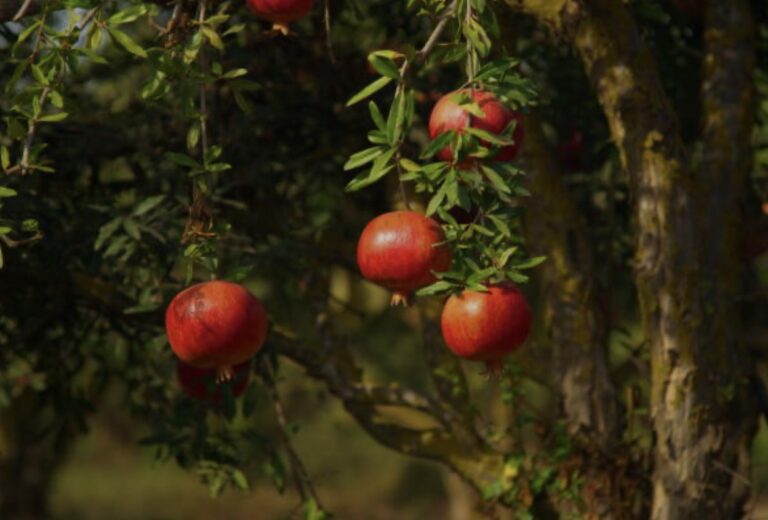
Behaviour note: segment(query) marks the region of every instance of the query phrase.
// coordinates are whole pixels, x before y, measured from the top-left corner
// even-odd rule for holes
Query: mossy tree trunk
[[[526,129],[526,139],[522,150],[528,173],[528,189],[535,194],[529,204],[526,221],[527,241],[533,253],[547,256],[548,261],[541,267],[538,278],[544,313],[542,326],[546,333],[546,343],[552,347],[552,367],[562,403],[562,412],[568,425],[569,434],[575,439],[582,453],[585,482],[583,501],[590,515],[601,518],[622,518],[621,507],[629,501],[623,499],[622,479],[617,475],[616,459],[621,437],[618,400],[609,372],[607,346],[608,322],[598,305],[592,248],[587,238],[584,221],[563,182],[563,175],[538,120],[527,116],[523,123]]]
[[[658,519],[739,517],[748,494],[743,475],[748,466],[747,452],[754,432],[755,414],[748,383],[748,362],[739,341],[735,307],[738,273],[733,242],[740,189],[746,170],[744,151],[748,141],[750,95],[742,94],[751,90],[750,19],[747,2],[710,2],[704,89],[705,119],[705,147],[721,159],[695,176],[681,136],[677,115],[663,90],[655,60],[645,45],[626,5],[618,0],[507,0],[510,6],[530,13],[564,37],[578,53],[605,114],[624,169],[629,173],[635,224],[636,245],[635,276],[645,330],[651,353],[652,417],[656,440],[653,508],[652,517]],[[722,83],[731,75],[738,85]],[[706,214],[705,226],[700,225],[702,214]]]

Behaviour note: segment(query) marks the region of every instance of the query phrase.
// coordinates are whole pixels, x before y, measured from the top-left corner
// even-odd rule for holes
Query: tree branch
[[[301,347],[290,332],[276,326],[272,333],[278,344],[279,352],[305,368],[310,376],[324,382],[331,393],[341,400],[344,406],[366,432],[383,445],[401,453],[442,462],[454,470],[478,491],[499,481],[504,467],[504,456],[482,443],[468,442],[452,430],[445,427],[411,428],[381,414],[377,407],[390,405],[403,406],[428,414],[437,424],[456,424],[456,418],[439,404],[412,391],[399,390],[394,393],[380,389],[372,389],[362,382],[362,372],[356,365],[348,349],[336,342],[317,348],[310,349]]]

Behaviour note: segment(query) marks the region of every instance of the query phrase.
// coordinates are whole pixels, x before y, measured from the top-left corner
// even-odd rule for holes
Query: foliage
[[[373,436],[396,449],[397,434],[381,440],[360,409],[380,398],[455,422],[444,401],[467,396],[464,374],[453,365],[430,366],[432,376],[407,365],[395,384],[370,388],[396,355],[388,354],[359,381],[334,381],[360,373],[355,357],[366,359],[365,349],[347,348],[373,331],[397,332],[352,298],[339,302],[331,287],[339,269],[352,279],[354,241],[367,220],[398,202],[440,219],[456,258],[452,270],[419,292],[427,309],[435,297],[506,281],[524,284],[547,259],[530,254],[524,237],[524,207],[540,194],[528,192],[522,164],[483,161],[512,140],[514,124],[499,136],[477,129],[447,133],[430,142],[424,130],[432,102],[447,92],[483,88],[524,114],[536,109],[549,140],[562,143],[575,128],[586,136],[582,170],[562,173],[562,181],[581,210],[597,257],[595,283],[614,315],[612,365],[627,400],[626,458],[641,468],[652,431],[648,415],[647,342],[629,329],[636,319],[635,290],[626,267],[631,261],[630,184],[623,176],[602,114],[579,64],[566,44],[541,45],[545,31],[525,18],[509,23],[503,3],[484,0],[330,1],[331,35],[316,13],[295,26],[296,36],[273,38],[240,2],[48,1],[17,23],[0,23],[0,287],[0,409],[26,394],[57,417],[50,434],[66,439],[84,430],[106,387],[120,387],[127,407],[149,427],[142,443],[154,447],[158,460],[171,460],[199,474],[214,495],[229,487],[246,491],[254,478],[268,477],[281,493],[290,482],[300,490],[306,519],[328,518],[289,440],[295,429],[282,412],[280,364],[286,355],[322,380]],[[254,364],[259,377],[239,400],[229,395],[217,407],[188,400],[175,385],[173,361],[162,330],[163,311],[171,296],[191,282],[214,277],[245,283],[266,300],[273,326],[266,350]],[[581,439],[573,437],[560,413],[541,414],[531,402],[552,400],[553,374],[539,377],[536,355],[509,361],[498,399],[514,418],[506,428],[482,433],[503,464],[490,483],[473,482],[486,502],[514,508],[518,518],[534,518],[543,498],[582,510],[585,460]],[[697,26],[656,1],[630,2],[687,128],[696,126],[700,108],[686,89],[701,46]],[[758,109],[753,183],[755,196],[766,200],[767,70],[763,52],[755,80],[762,99]],[[476,403],[454,406],[474,428],[488,410]],[[409,338],[428,326],[399,315],[394,318]],[[469,95],[457,93],[454,100],[475,116],[483,112]],[[436,161],[434,154],[448,144],[454,154],[451,162]],[[475,214],[467,223],[456,218],[456,209]],[[758,44],[765,49],[768,36],[764,20]],[[433,389],[448,380],[450,398]],[[449,457],[426,454],[456,469]],[[548,350],[539,338],[527,348]],[[696,150],[696,134],[684,136]]]

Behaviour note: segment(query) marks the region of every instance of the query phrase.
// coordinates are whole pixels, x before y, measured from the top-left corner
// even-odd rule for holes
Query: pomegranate
[[[573,130],[569,138],[558,147],[558,158],[564,170],[570,173],[578,172],[584,170],[584,154],[583,135],[580,130]]]
[[[314,0],[247,0],[248,5],[257,16],[268,21],[273,22],[273,32],[280,33],[286,35],[290,33],[289,24],[302,18],[310,12],[313,6]]]
[[[233,366],[245,362],[260,350],[266,338],[267,326],[267,317],[262,303],[239,284],[223,281],[213,281],[192,286],[177,294],[171,302],[166,312],[166,333],[173,351],[184,362],[194,367],[204,369],[216,369],[219,380],[231,379],[233,375]]]
[[[465,89],[445,95],[437,102],[432,111],[429,123],[429,134],[431,139],[435,139],[439,135],[451,130],[462,132],[467,126],[484,130],[493,134],[501,134],[513,120],[518,121],[513,135],[514,144],[502,147],[493,158],[496,162],[504,162],[511,161],[517,155],[523,136],[523,130],[520,115],[510,110],[504,105],[491,93],[481,90],[475,90],[471,91]],[[470,92],[472,100],[478,104],[485,115],[481,117],[472,115],[454,100],[455,96],[465,92]],[[451,148],[447,146],[438,152],[437,157],[443,161],[451,161],[453,156]],[[471,166],[473,161],[469,160],[466,164]],[[486,147],[489,143],[483,143]]]
[[[488,292],[466,290],[460,294],[451,296],[446,303],[441,318],[442,335],[448,347],[458,356],[466,359],[485,362],[491,373],[499,373],[503,366],[503,358],[521,347],[526,340],[530,332],[532,317],[528,303],[519,289],[513,283],[490,286]]]
[[[250,381],[250,375],[251,361],[249,360],[234,367],[234,376],[231,381],[220,383],[215,380],[217,374],[215,369],[200,369],[187,364],[181,361],[177,361],[177,377],[182,390],[191,398],[212,403],[218,403],[222,401],[224,388],[228,385],[234,398],[243,394]]]
[[[450,246],[444,244],[445,236],[441,227],[436,221],[421,214],[411,211],[395,211],[378,216],[366,226],[359,240],[357,248],[357,263],[364,277],[393,291],[392,305],[403,304],[408,305],[412,291],[437,281],[433,272],[443,272],[450,268],[452,261]]]
[[[703,0],[673,0],[678,10],[688,19],[697,22],[701,22],[704,17],[705,8]]]

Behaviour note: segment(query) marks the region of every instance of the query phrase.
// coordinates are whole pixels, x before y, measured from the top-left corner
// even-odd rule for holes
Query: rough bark
[[[529,190],[536,195],[529,201],[526,219],[526,234],[528,243],[533,253],[547,256],[548,260],[538,271],[544,311],[544,327],[553,350],[554,364],[553,371],[558,375],[564,410],[571,435],[587,437],[603,450],[610,451],[619,440],[619,418],[616,392],[609,375],[607,351],[607,321],[600,311],[596,295],[592,251],[584,230],[585,225],[573,200],[567,192],[562,180],[562,176],[551,149],[545,139],[539,122],[533,117],[527,117],[524,122],[527,137],[522,151],[527,165]]]
[[[678,119],[660,83],[657,67],[625,5],[617,0],[595,0],[588,2],[572,0],[508,0],[508,4],[528,12],[560,33],[577,50],[604,111],[622,163],[630,177],[636,232],[635,276],[643,322],[651,352],[652,415],[656,439],[653,518],[730,518],[740,516],[746,493],[739,470],[744,467],[743,454],[750,440],[754,413],[749,410],[746,377],[739,347],[727,332],[729,315],[726,302],[708,299],[729,294],[729,275],[718,271],[713,278],[704,278],[720,260],[702,260],[702,237],[696,220],[704,190],[698,190],[680,134]],[[724,2],[719,10],[739,9]],[[724,220],[712,220],[712,225],[723,226]],[[711,218],[726,218],[721,213]]]
[[[528,203],[525,230],[528,244],[534,254],[546,255],[548,260],[537,272],[544,313],[543,325],[553,356],[552,372],[559,375],[558,387],[569,432],[585,452],[600,452],[603,456],[587,456],[582,470],[590,484],[600,483],[584,489],[590,494],[584,501],[590,515],[596,518],[621,518],[620,504],[625,503],[621,498],[622,486],[610,461],[614,460],[620,440],[620,424],[618,400],[609,372],[607,346],[608,327],[606,317],[601,313],[596,294],[592,250],[584,230],[585,225],[572,198],[568,193],[562,179],[562,173],[542,130],[540,123],[535,117],[526,117],[523,122],[526,129],[523,157],[527,167],[527,187],[534,195]]]

